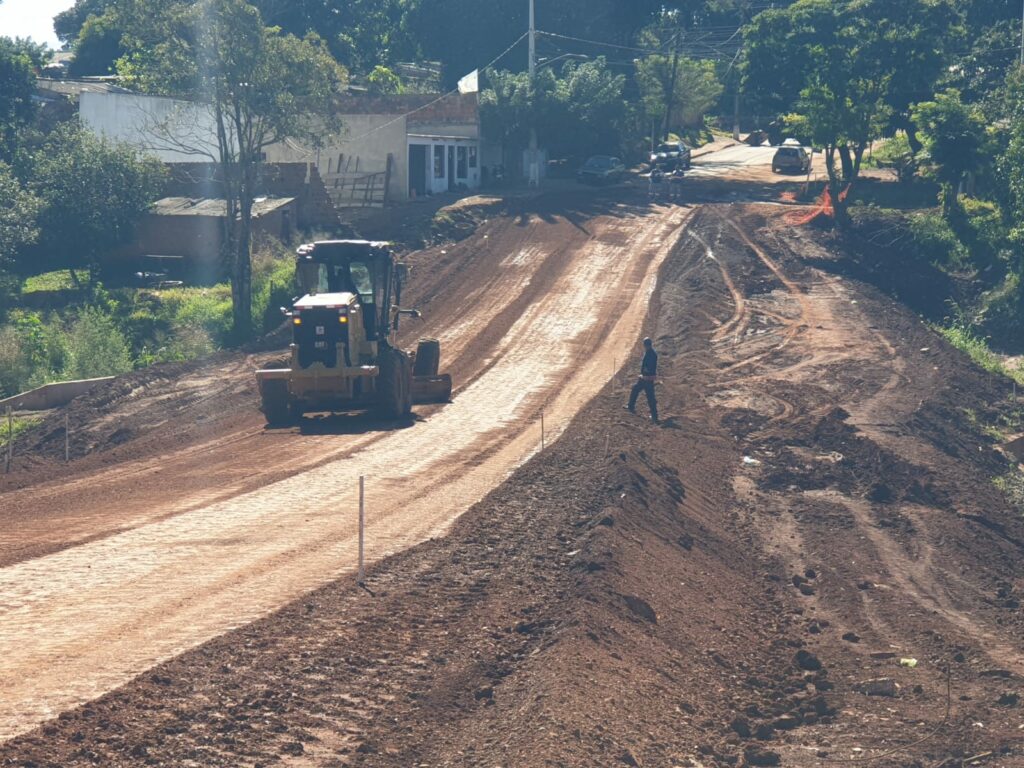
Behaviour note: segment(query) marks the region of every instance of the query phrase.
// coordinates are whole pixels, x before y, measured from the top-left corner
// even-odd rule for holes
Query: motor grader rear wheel
[[[430,377],[437,376],[440,364],[440,342],[436,339],[421,339],[418,343],[415,358],[413,373],[415,377],[425,376]]]

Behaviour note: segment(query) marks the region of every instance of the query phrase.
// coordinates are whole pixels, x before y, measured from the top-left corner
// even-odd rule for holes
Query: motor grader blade
[[[448,403],[452,393],[452,380],[449,374],[428,376],[413,376],[412,395],[414,404]]]

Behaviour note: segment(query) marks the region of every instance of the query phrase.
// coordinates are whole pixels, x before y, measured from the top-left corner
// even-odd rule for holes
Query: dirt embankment
[[[319,590],[269,618],[219,638],[0,748],[2,765],[35,765],[614,766],[824,765],[859,761],[889,768],[950,768],[975,755],[982,766],[1024,766],[1022,688],[1024,677],[1024,524],[989,481],[1008,466],[982,429],[988,421],[1014,417],[1006,384],[976,371],[910,314],[870,288],[820,269],[828,255],[817,242],[758,209],[720,208],[701,211],[666,266],[648,326],[662,355],[661,428],[623,411],[624,386],[610,386],[583,411],[563,437],[462,518],[449,535],[387,560],[372,572],[363,591],[346,579]]]

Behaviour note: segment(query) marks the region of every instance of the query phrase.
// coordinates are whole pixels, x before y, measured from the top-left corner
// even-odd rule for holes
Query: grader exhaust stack
[[[400,308],[402,288],[409,275],[407,266],[396,262],[388,243],[350,240],[316,242],[298,248],[297,277],[302,295],[286,313],[294,333],[289,367],[256,371],[262,410],[270,425],[282,425],[299,419],[305,412],[373,410],[388,418],[407,418],[414,404],[448,402],[452,389],[451,376],[439,373],[440,343],[432,339],[421,340],[413,354],[400,349],[392,342],[402,315],[419,316],[418,311]]]

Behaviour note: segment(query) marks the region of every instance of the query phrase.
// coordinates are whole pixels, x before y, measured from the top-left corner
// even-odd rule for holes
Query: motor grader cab
[[[390,419],[409,416],[413,404],[448,401],[452,387],[450,375],[438,375],[440,352],[437,340],[422,339],[413,355],[398,348],[393,341],[402,315],[419,316],[418,311],[401,309],[401,292],[410,270],[396,261],[388,243],[348,240],[318,242],[301,246],[297,251],[296,277],[302,296],[289,308],[281,308],[293,330],[289,367],[256,371],[262,410],[269,425],[279,425],[294,421],[307,412],[333,412],[371,409]]]

